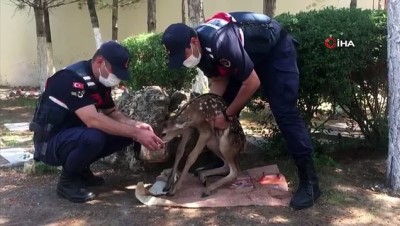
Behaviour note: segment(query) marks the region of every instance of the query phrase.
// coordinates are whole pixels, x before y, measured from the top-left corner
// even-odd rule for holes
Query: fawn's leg
[[[173,195],[174,195],[181,185],[183,180],[188,172],[189,169],[193,164],[196,160],[198,156],[203,150],[206,144],[208,139],[210,138],[211,134],[209,130],[203,130],[205,131],[200,131],[199,130],[200,134],[195,147],[194,148],[190,153],[186,161],[185,166],[178,180],[173,185],[168,192],[168,195],[172,196]]]
[[[241,147],[236,146],[235,147],[231,141],[230,143],[229,130],[228,128],[227,130],[225,130],[223,135],[220,137],[220,141],[219,146],[222,157],[224,160],[225,164],[228,164],[229,168],[229,173],[228,175],[213,183],[206,187],[202,195],[202,197],[206,197],[210,195],[216,189],[227,183],[234,181],[237,177],[239,173],[239,170],[236,163],[236,158],[239,153],[240,153]]]
[[[199,178],[201,182],[205,185],[206,185],[206,183],[207,177],[212,176],[218,176],[216,175],[226,176],[230,171],[229,166],[224,160],[224,165],[221,167],[213,169],[201,171],[199,173]]]
[[[173,167],[170,175],[169,176],[167,183],[163,190],[166,191],[168,191],[174,183],[175,176],[177,173],[177,169],[180,161],[184,153],[186,145],[191,135],[192,131],[190,128],[182,134],[182,137],[178,147],[177,150]]]

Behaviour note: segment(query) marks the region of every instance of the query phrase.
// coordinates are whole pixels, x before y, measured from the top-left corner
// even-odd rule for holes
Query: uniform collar
[[[92,68],[92,61],[91,59],[86,61],[85,62],[85,70],[88,76],[89,75],[92,79],[93,81],[97,81],[96,80],[93,73]]]

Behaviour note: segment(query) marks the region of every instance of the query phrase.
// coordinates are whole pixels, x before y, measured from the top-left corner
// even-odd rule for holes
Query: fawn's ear
[[[174,127],[181,129],[189,127],[192,125],[192,119],[189,117],[178,117],[180,118],[176,118],[176,119],[173,123]]]
[[[192,122],[188,120],[186,120],[182,122],[176,122],[175,127],[181,129],[189,127],[192,125]]]
[[[181,129],[185,128],[185,123],[181,124],[176,124],[175,127],[179,129]]]

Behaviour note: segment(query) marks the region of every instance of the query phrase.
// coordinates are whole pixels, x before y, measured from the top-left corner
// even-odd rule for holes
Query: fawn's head
[[[180,135],[189,127],[191,126],[191,122],[190,118],[183,116],[185,115],[179,114],[181,115],[175,115],[170,118],[165,122],[163,124],[162,128],[163,128],[162,132],[161,137],[163,141],[167,142]]]

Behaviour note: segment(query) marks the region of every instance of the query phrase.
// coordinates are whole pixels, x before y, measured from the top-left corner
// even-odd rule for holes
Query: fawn
[[[196,160],[198,156],[206,147],[212,151],[220,158],[224,161],[224,165],[219,168],[201,171],[198,176],[202,182],[206,185],[206,177],[213,175],[228,174],[219,180],[212,183],[206,187],[202,195],[204,197],[211,195],[215,190],[223,185],[233,181],[237,178],[239,171],[238,161],[239,153],[244,150],[246,143],[246,138],[240,123],[237,117],[233,117],[228,128],[224,130],[215,129],[211,119],[227,108],[223,98],[215,94],[207,93],[199,96],[191,100],[180,109],[175,115],[168,119],[163,128],[162,139],[167,142],[180,135],[182,137],[176,153],[175,161],[164,190],[170,196],[174,195],[181,185],[183,179],[187,174],[189,169]],[[178,165],[184,153],[186,145],[194,129],[198,129],[199,137],[194,148],[189,154],[184,167],[177,181],[176,181]]]

